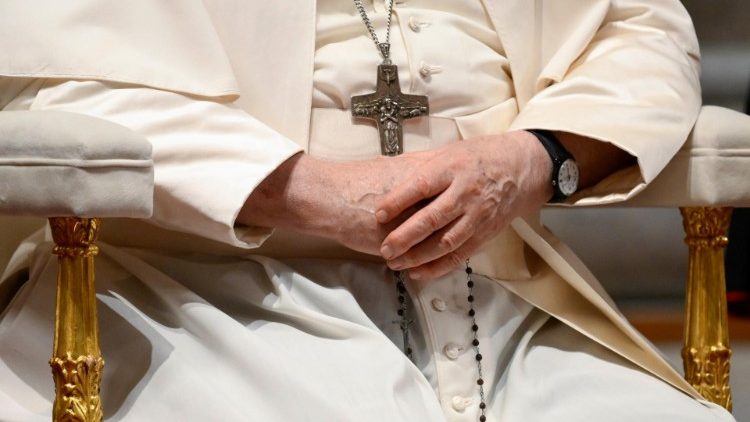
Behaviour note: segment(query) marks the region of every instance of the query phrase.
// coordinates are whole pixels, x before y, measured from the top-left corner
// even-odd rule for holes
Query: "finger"
[[[441,194],[432,202],[414,214],[389,234],[382,243],[381,254],[385,259],[392,259],[399,256],[414,246],[462,215],[463,209],[456,206],[459,198],[449,189]]]
[[[448,273],[464,266],[467,259],[478,249],[479,243],[473,239],[471,239],[456,250],[445,255],[440,258],[410,270],[408,273],[411,279],[419,281],[423,281],[432,280],[445,275]]]
[[[394,270],[401,270],[407,268],[415,268],[440,258],[445,255],[458,249],[473,236],[475,223],[465,215],[453,221],[443,228],[415,246],[400,256],[387,263],[390,268]]]
[[[382,224],[386,223],[397,216],[406,209],[411,206],[422,200],[434,197],[442,192],[449,187],[452,181],[452,177],[448,171],[436,171],[431,169],[427,169],[409,179],[401,183],[384,196],[376,212],[377,221]]]

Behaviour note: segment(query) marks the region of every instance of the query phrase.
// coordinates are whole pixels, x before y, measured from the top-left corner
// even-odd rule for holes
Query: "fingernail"
[[[422,274],[419,272],[414,271],[409,273],[409,277],[414,280],[419,280],[422,278]]]
[[[393,256],[393,252],[391,248],[387,245],[385,245],[381,247],[380,251],[382,256],[387,260],[391,259]]]
[[[388,217],[388,215],[386,211],[381,209],[376,212],[376,218],[379,223],[383,223],[387,221]]]

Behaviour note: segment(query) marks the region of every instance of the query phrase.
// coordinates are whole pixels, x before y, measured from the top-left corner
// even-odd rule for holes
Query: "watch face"
[[[579,179],[579,174],[578,167],[574,160],[568,159],[562,163],[558,175],[558,184],[560,191],[566,196],[570,196],[577,191]]]

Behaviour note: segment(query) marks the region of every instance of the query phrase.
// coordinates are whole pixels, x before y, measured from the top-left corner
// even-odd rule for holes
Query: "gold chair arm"
[[[685,241],[689,247],[689,266],[685,310],[684,340],[682,354],[686,380],[707,400],[718,404],[731,411],[732,405],[731,389],[729,384],[731,350],[729,344],[728,321],[724,265],[724,252],[728,242],[727,235],[732,209],[726,208],[694,207],[696,208],[681,208],[686,236]]]
[[[99,422],[103,417],[100,396],[100,385],[104,362],[101,355],[99,344],[95,289],[94,258],[98,251],[96,244],[100,222],[94,218],[59,217],[49,219],[55,246],[53,252],[58,258],[58,268],[53,356],[50,361],[56,393],[53,409],[53,422]]]

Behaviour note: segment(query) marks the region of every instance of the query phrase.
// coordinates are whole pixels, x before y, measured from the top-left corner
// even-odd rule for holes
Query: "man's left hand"
[[[382,199],[376,215],[380,224],[388,223],[421,201],[429,200],[428,204],[414,214],[389,234],[382,243],[381,253],[388,262],[389,267],[395,270],[408,270],[411,278],[417,280],[427,280],[439,277],[457,268],[486,242],[503,230],[514,218],[537,210],[553,195],[550,179],[552,165],[548,154],[534,135],[525,131],[515,131],[500,135],[469,139],[444,146],[422,160],[417,166],[410,179],[398,185]]]

